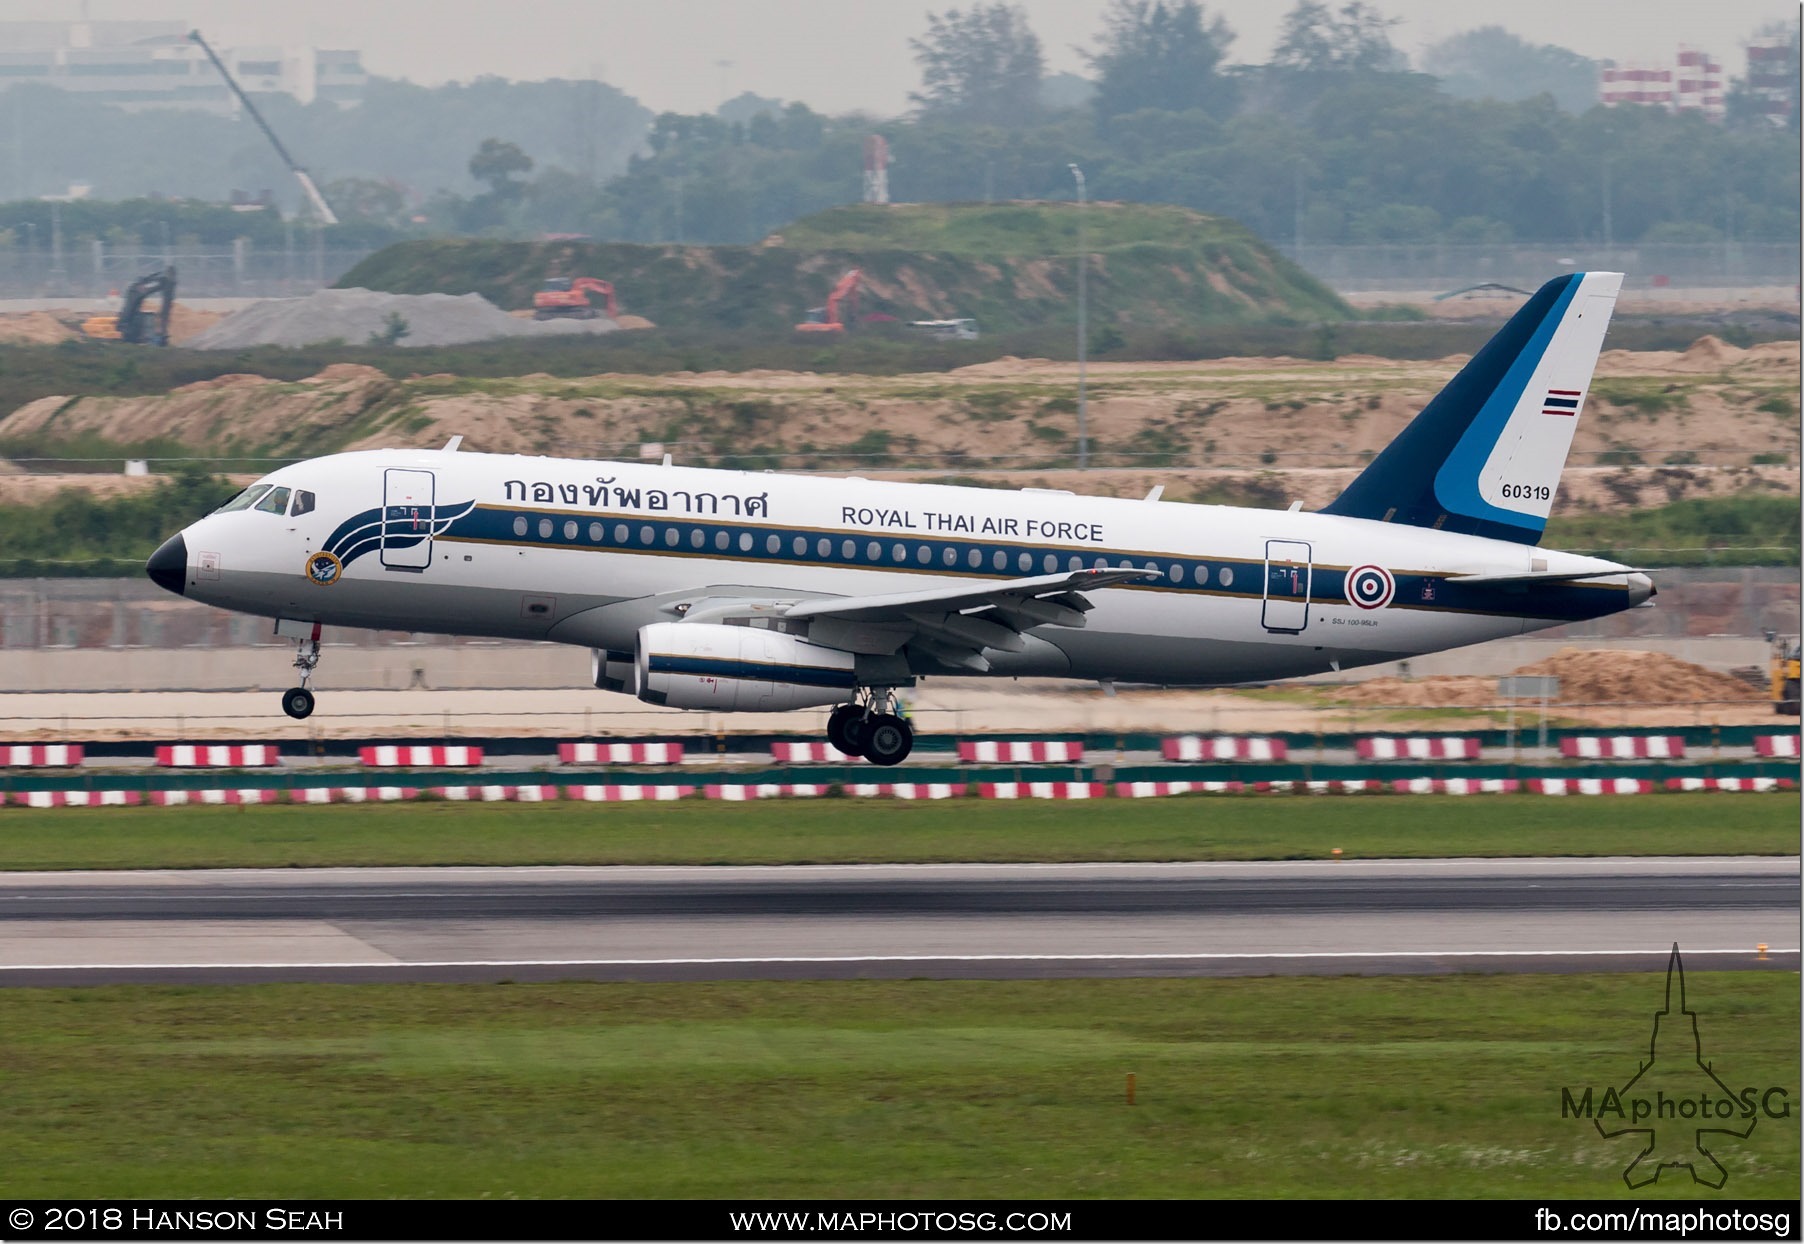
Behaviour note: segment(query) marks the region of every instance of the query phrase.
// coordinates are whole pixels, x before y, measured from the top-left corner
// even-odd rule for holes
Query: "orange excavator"
[[[550,277],[533,297],[534,319],[543,320],[562,318],[593,319],[598,315],[588,296],[590,292],[601,294],[605,299],[607,316],[618,320],[619,311],[614,288],[609,282],[591,277]]]
[[[862,276],[861,269],[851,269],[843,276],[830,293],[825,307],[809,308],[806,321],[795,326],[796,332],[843,334],[846,330],[845,317],[842,313],[842,306],[848,298],[852,301],[849,311],[855,312],[857,301],[857,292]]]

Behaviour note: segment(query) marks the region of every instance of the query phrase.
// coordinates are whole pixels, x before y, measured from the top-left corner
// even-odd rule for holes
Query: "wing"
[[[811,641],[855,651],[894,653],[905,646],[921,651],[945,666],[982,673],[990,669],[984,649],[1021,653],[1028,647],[1023,633],[1036,626],[1083,627],[1092,603],[1080,593],[1126,583],[1161,579],[1161,572],[1139,569],[1084,569],[1074,572],[884,595],[813,599],[793,604],[782,612],[787,619],[808,622]]]

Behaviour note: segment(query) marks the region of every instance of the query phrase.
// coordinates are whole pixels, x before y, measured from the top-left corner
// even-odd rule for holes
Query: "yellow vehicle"
[[[168,345],[169,326],[176,289],[176,271],[171,267],[139,278],[127,290],[121,310],[117,315],[96,315],[85,320],[81,327],[84,334],[97,340],[120,340],[135,344]],[[154,312],[146,307],[147,300],[160,294],[160,308]]]
[[[1799,637],[1781,639],[1772,638],[1771,678],[1771,696],[1776,714],[1800,716],[1800,684],[1801,646]]]

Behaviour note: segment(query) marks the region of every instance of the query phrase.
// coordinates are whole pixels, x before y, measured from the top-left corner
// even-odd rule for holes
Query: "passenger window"
[[[219,508],[216,513],[234,512],[248,509],[270,491],[271,485],[255,485],[244,490],[231,500]]]
[[[305,490],[296,490],[290,513],[291,517],[298,517],[313,511],[316,503],[315,494]]]
[[[283,487],[277,487],[254,506],[256,510],[280,515],[286,512],[290,495],[290,489]]]

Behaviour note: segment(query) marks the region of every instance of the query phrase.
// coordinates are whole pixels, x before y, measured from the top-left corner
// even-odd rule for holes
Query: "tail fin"
[[[1504,539],[1532,545],[1541,539],[1622,279],[1621,273],[1572,273],[1546,283],[1324,512]]]

